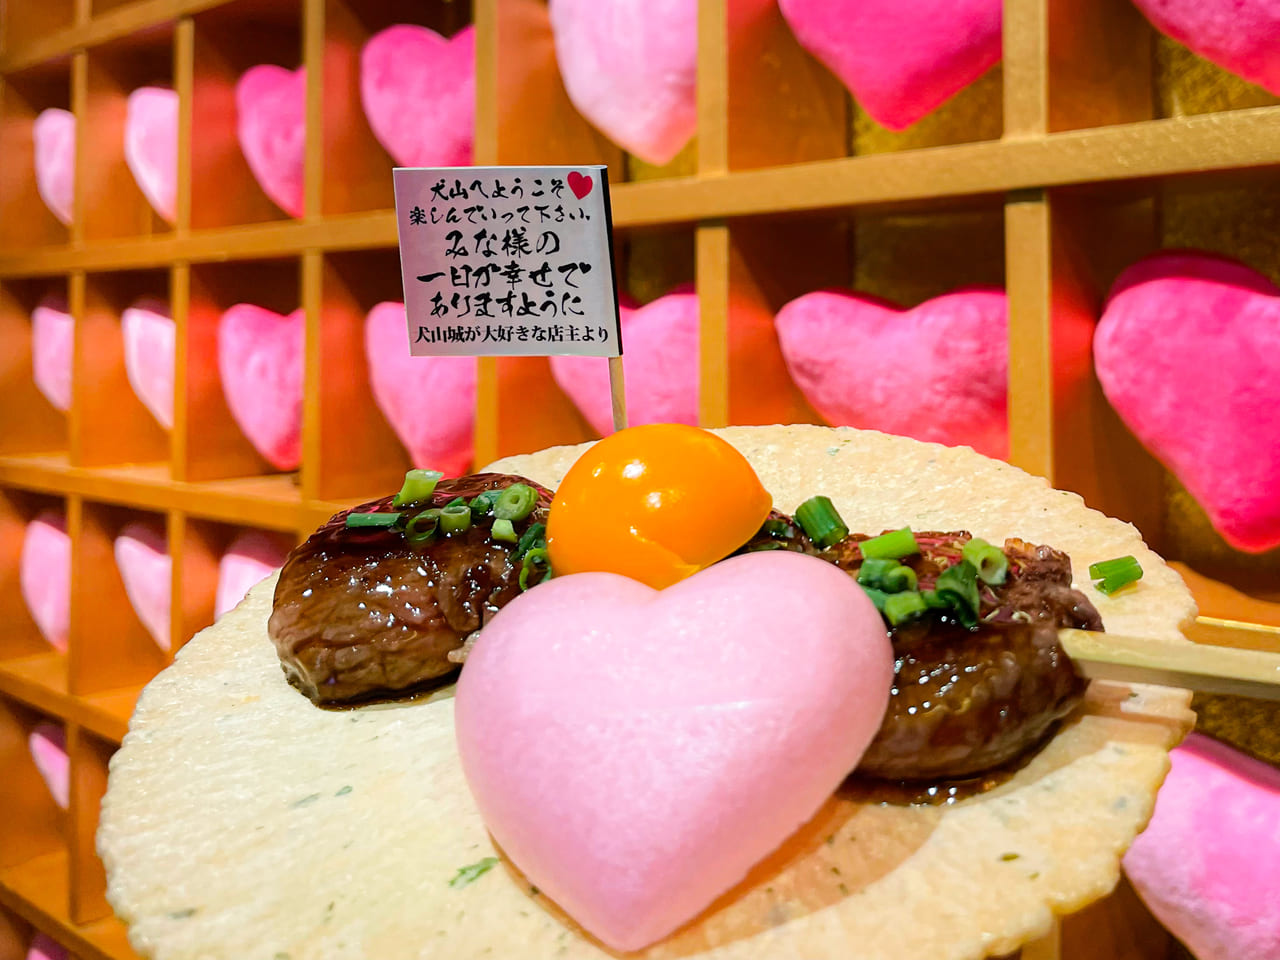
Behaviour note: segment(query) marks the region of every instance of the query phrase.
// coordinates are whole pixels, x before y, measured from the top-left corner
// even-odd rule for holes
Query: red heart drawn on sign
[[[574,171],[568,174],[567,181],[570,188],[578,199],[584,198],[591,190],[593,186],[593,178]]]

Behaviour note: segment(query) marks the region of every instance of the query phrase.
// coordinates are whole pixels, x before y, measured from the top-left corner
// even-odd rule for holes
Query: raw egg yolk
[[[746,459],[731,444],[700,428],[676,424],[655,424],[626,429],[597,442],[571,467],[556,492],[546,525],[550,564],[557,575],[594,571],[617,572],[660,590],[727,556],[754,535],[768,515],[773,502]]]

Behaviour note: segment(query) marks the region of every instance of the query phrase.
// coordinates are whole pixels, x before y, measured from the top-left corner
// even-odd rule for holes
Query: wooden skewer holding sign
[[[610,390],[611,394],[613,425],[615,431],[623,430],[628,426],[626,405],[624,376],[622,356],[608,357]]]

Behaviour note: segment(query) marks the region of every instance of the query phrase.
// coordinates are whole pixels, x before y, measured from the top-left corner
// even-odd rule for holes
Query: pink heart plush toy
[[[439,470],[451,477],[465,473],[473,455],[473,433],[476,397],[476,362],[474,357],[411,357],[409,351],[404,304],[390,301],[377,304],[366,317],[365,344],[371,385],[377,404],[407,450],[414,466]]]
[[[696,132],[697,0],[618,0],[604,5],[594,0],[551,0],[549,12],[558,63],[568,96],[580,113],[621,147],[651,164],[664,164],[671,160]]]
[[[32,940],[29,950],[26,956],[26,960],[67,960],[68,954],[66,949],[44,933],[38,933]]]
[[[456,687],[456,732],[463,769],[487,828],[526,876],[592,934],[617,951],[634,950],[656,941],[699,913],[816,812],[860,758],[881,723],[893,675],[893,657],[880,616],[860,589],[839,570],[812,557],[780,551],[734,556],[660,592],[614,573],[585,573],[553,579],[518,597],[486,626]],[[682,669],[663,668],[674,652]]]
[[[832,291],[810,293],[788,303],[778,313],[776,321],[781,348],[792,377],[809,402],[831,424],[872,429],[950,445],[968,445],[988,456],[1000,458],[1007,456],[1007,298],[1001,289],[974,287],[939,296],[907,311],[872,297]]]
[[[59,652],[66,652],[69,637],[71,548],[64,517],[58,511],[46,510],[38,514],[26,527],[20,561],[20,589],[28,610],[45,640]]]
[[[697,424],[699,375],[699,302],[695,292],[683,291],[668,294],[640,308],[624,302],[619,309],[623,336],[628,420],[629,424],[672,423]],[[550,359],[554,377],[598,434],[607,435],[613,431],[612,407],[606,358],[557,356]]]
[[[55,408],[62,411],[68,411],[71,407],[74,336],[74,321],[63,297],[52,296],[44,299],[32,312],[33,379],[38,389]]]
[[[898,131],[910,126],[993,67],[1001,58],[1002,6],[1000,0],[779,0],[779,7],[798,41],[843,81],[863,110],[884,127]]]
[[[1195,53],[1252,83],[1259,85],[1274,94],[1280,95],[1280,0],[1134,0],[1134,4],[1159,31],[1188,47]]]
[[[289,552],[277,537],[258,531],[250,531],[237,536],[220,559],[215,600],[215,618],[219,618],[239,604],[249,590],[276,569],[282,566]]]
[[[375,136],[399,166],[463,166],[472,164],[475,100],[475,44],[473,27],[466,27],[447,40],[427,27],[401,24],[390,27],[369,38],[361,54],[361,94],[364,111]]]
[[[45,782],[56,804],[65,811],[69,804],[69,759],[66,749],[65,733],[62,727],[49,723],[41,723],[35,727],[28,737],[28,746],[35,765]]]
[[[126,525],[114,541],[114,554],[127,596],[137,616],[159,647],[167,651],[171,648],[170,625],[172,563],[164,533],[148,523],[134,522]]]
[[[179,99],[176,91],[159,87],[140,87],[128,96],[125,123],[124,154],[126,162],[142,192],[158,215],[172,224],[176,219],[177,157],[177,123]]]
[[[74,188],[76,129],[74,115],[67,110],[52,108],[42,111],[36,118],[33,125],[35,176],[38,193],[50,211],[65,225],[71,225]]]
[[[1276,911],[1276,892],[1280,890],[1280,771],[1194,732],[1172,754],[1170,771],[1158,795],[1152,820],[1124,857],[1124,871],[1152,913],[1201,960],[1280,960],[1280,911]]]
[[[1094,336],[1095,370],[1110,403],[1138,439],[1174,474],[1203,507],[1214,526],[1230,544],[1242,550],[1261,551],[1280,545],[1280,366],[1280,291],[1262,275],[1239,262],[1190,250],[1158,253],[1129,267],[1116,281]]]
[[[254,177],[266,195],[279,207],[293,217],[301,217],[303,212],[303,175],[305,132],[305,100],[306,78],[305,67],[292,71],[273,65],[259,65],[245,72],[236,87],[237,131],[243,154]]]
[[[277,469],[286,471],[296,469],[300,462],[305,314],[301,307],[286,317],[251,304],[236,304],[222,315],[218,331],[218,362],[224,394],[233,417],[258,452]]]
[[[176,329],[166,304],[154,298],[143,298],[124,310],[121,317],[126,373],[134,392],[165,430],[173,427],[175,349]]]

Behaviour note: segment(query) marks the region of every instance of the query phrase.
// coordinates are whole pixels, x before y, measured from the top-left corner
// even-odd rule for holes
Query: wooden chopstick
[[[1195,643],[1172,643],[1091,631],[1064,629],[1059,631],[1059,639],[1080,674],[1086,678],[1179,687],[1201,692],[1226,694],[1280,701],[1280,654]]]

